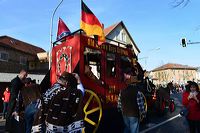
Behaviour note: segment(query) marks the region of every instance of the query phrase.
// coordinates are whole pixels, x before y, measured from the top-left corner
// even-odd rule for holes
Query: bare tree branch
[[[191,0],[174,0],[171,4],[173,8],[179,7],[179,6],[183,5],[183,7],[187,6],[190,1]]]

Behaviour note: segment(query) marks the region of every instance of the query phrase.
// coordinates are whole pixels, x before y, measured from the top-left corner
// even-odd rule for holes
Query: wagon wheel
[[[146,98],[142,92],[141,91],[142,97],[143,95],[144,101],[145,110],[147,113],[147,102]],[[140,121],[144,120],[143,119],[143,118],[140,114]]]
[[[84,119],[86,127],[85,132],[91,132],[95,133],[98,128],[98,126],[99,126],[102,115],[102,107],[101,102],[99,98],[93,91],[86,89],[85,92],[84,100],[85,104],[83,110],[85,115]],[[88,126],[90,127],[87,127]],[[90,131],[87,131],[88,130]]]

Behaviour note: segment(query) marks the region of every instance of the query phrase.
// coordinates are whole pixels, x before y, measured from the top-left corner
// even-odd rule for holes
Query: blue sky
[[[189,4],[185,7],[181,6],[172,9],[172,5],[175,0],[101,0],[84,0],[87,5],[104,25],[106,27],[118,22],[123,21],[128,30],[141,52],[139,55],[139,60],[141,64],[145,69],[150,70],[167,63],[175,63],[193,66],[200,66],[200,44],[193,45],[189,45],[185,48],[180,46],[180,38],[185,37],[193,42],[200,42],[200,19],[199,15],[200,9],[200,0],[191,0]],[[50,46],[50,22],[53,11],[59,2],[59,0],[42,0],[0,0],[0,35],[7,35],[43,48],[48,51]],[[71,31],[74,31],[80,28],[80,0],[65,0],[58,9],[55,15],[53,23],[53,40],[55,41],[58,17],[61,17],[65,22]],[[160,48],[159,51],[155,49]]]

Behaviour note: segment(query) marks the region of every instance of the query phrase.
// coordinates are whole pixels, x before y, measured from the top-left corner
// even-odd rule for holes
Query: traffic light
[[[182,47],[186,47],[187,44],[186,39],[187,38],[183,38],[182,37],[181,42]]]

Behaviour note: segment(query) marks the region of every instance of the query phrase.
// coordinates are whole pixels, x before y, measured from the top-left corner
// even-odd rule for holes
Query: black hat
[[[130,74],[132,74],[132,69],[130,68],[125,68],[123,71],[123,73]]]
[[[77,80],[72,73],[67,73],[69,72],[64,71],[59,78],[62,79],[63,79],[69,82],[69,83],[72,87],[76,87],[77,85]]]

